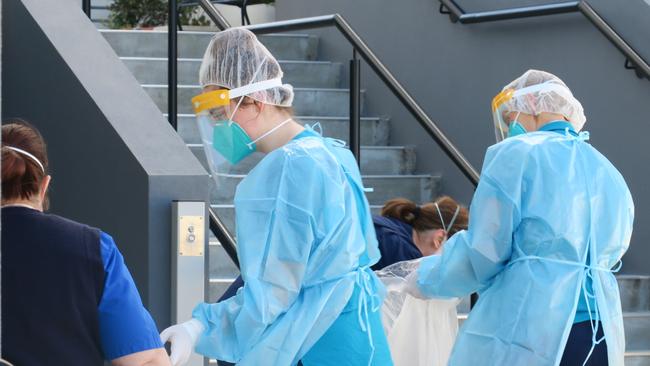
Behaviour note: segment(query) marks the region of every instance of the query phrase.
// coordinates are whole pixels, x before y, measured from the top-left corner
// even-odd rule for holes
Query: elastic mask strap
[[[3,147],[16,152],[25,156],[29,158],[35,162],[41,169],[44,174],[45,172],[44,167],[40,160],[38,159],[32,154],[24,150],[10,146],[3,146]]]
[[[437,202],[434,202],[434,204],[436,208],[438,214],[441,221],[442,226],[444,231],[448,233],[447,228],[445,224],[445,222],[438,204]]]
[[[282,82],[281,78],[276,78],[257,82],[252,83],[238,88],[230,89],[229,94],[230,99],[241,97],[236,106],[230,118],[230,123],[232,123],[235,114],[242,102],[245,96],[252,93],[269,89],[275,87],[282,86]],[[266,62],[269,56],[265,56],[261,63],[257,68],[252,77],[251,80],[254,80],[262,69],[262,67]]]
[[[320,122],[316,122],[314,125],[305,124],[305,128],[306,128],[315,132],[322,136],[323,134],[323,132],[322,127]]]
[[[275,87],[282,86],[281,78],[277,78],[255,82],[256,78],[264,65],[268,59],[266,55],[260,64],[255,71],[251,78],[251,82],[247,85],[232,89],[228,92],[231,99],[237,97],[247,95],[255,92],[269,89]]]
[[[522,112],[518,111],[516,117],[510,122],[508,126],[508,127],[510,131],[510,125],[511,125],[516,122],[518,123],[518,119],[521,113]]]
[[[449,224],[448,229],[450,232],[459,214],[460,210],[460,206],[457,206],[456,210]],[[450,233],[448,232],[447,232],[448,234]]]
[[[236,106],[233,111],[233,112],[229,118],[229,125],[230,125],[234,122],[233,119],[234,116],[236,112],[239,108],[241,104],[244,99],[244,97],[242,96],[236,105]]]
[[[253,141],[247,144],[249,147],[267,136],[271,134],[292,120],[292,118],[290,117],[262,135]]]
[[[231,123],[236,111],[237,111],[243,100],[245,95],[258,91],[265,90],[269,88],[264,84],[276,81],[278,79],[272,79],[256,83],[252,83],[241,87],[232,89],[229,91],[229,95],[230,99],[241,97],[236,106],[230,118]],[[255,80],[256,77],[261,70],[263,66],[267,59],[267,56],[265,56],[250,80]],[[281,80],[280,83],[281,86]]]

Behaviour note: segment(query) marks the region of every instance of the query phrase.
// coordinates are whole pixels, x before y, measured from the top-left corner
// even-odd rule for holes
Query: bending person
[[[441,254],[447,237],[467,228],[468,216],[467,209],[448,196],[443,196],[430,203],[420,206],[410,200],[398,198],[386,201],[380,215],[373,218],[382,258],[373,268],[387,287],[387,295],[382,308],[382,319],[395,366],[429,366],[446,365],[457,334],[458,320],[456,308],[459,299],[437,300],[421,300],[408,295],[407,284],[404,279],[417,268],[418,258]]]
[[[371,269],[378,270],[401,261],[410,260],[440,253],[447,237],[467,228],[468,218],[468,210],[449,196],[441,196],[433,202],[420,206],[410,200],[398,198],[387,201],[382,208],[381,215],[372,217],[382,258]]]
[[[625,347],[621,306],[616,279],[613,274],[620,266],[619,261],[628,248],[632,231],[634,209],[631,195],[622,176],[610,162],[587,142],[589,135],[581,130],[585,122],[582,106],[559,78],[546,72],[530,70],[509,84],[494,99],[492,104],[498,143],[487,150],[480,181],[471,203],[469,229],[450,237],[442,255],[424,258],[411,283],[414,294],[429,297],[464,296],[478,290],[481,297],[461,329],[450,359],[449,365],[623,365]]]
[[[193,103],[212,172],[218,186],[235,169],[235,165],[255,151],[266,153],[264,157],[237,187],[235,202],[239,262],[245,284],[234,297],[216,304],[200,303],[194,310],[190,321],[166,329],[160,337],[171,342],[172,363],[184,364],[193,350],[206,356],[243,365],[294,365],[301,359],[304,365],[392,365],[391,359],[381,322],[379,310],[383,285],[369,267],[377,262],[379,255],[369,207],[355,160],[350,151],[336,141],[325,139],[311,129],[305,129],[293,119],[290,108],[294,90],[281,82],[282,72],[279,64],[250,31],[238,27],[217,33],[208,46],[200,70],[200,80],[204,93],[194,98]]]
[[[47,206],[47,192],[50,181],[46,146],[40,134],[34,127],[23,121],[14,121],[2,126],[2,238],[2,357],[13,364],[22,366],[43,365],[104,365],[104,358],[116,366],[169,365],[169,360],[158,337],[156,325],[143,305],[131,276],[112,238],[100,230],[54,215],[43,213]]]

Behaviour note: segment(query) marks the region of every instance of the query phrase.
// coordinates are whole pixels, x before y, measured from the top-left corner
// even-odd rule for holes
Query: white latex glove
[[[186,322],[168,327],[160,335],[162,343],[171,342],[171,352],[170,359],[172,366],[177,366],[184,365],[188,360],[193,351],[199,337],[204,329],[203,323],[195,319],[192,319]]]

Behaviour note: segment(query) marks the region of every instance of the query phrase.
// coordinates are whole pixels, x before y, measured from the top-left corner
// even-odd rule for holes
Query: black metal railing
[[[436,142],[472,184],[477,185],[479,176],[478,172],[428,115],[424,111],[420,106],[351,27],[339,14],[275,22],[243,27],[257,34],[264,34],[330,27],[336,27],[353,47],[353,58],[350,65],[355,65],[357,55],[363,59],[411,114],[414,118]],[[359,135],[360,120],[359,122],[360,101],[358,97],[359,89],[358,76],[354,74],[359,72],[360,65],[352,67],[351,74],[352,81],[350,87],[356,89],[351,89],[350,98],[350,123],[355,133]],[[358,141],[350,141],[350,146],[353,151],[358,148]],[[201,0],[202,4],[206,2],[211,6],[207,0]]]
[[[82,9],[88,18],[91,18],[91,0],[82,0]]]
[[[625,68],[634,70],[639,78],[646,78],[650,79],[650,65],[612,28],[588,2],[584,0],[542,5],[522,7],[490,11],[470,13],[466,12],[453,0],[440,0],[440,13],[450,16],[450,21],[465,24],[481,23],[504,20],[576,12],[580,12],[616,47],[621,51],[626,58],[625,63]]]
[[[168,120],[172,127],[177,131],[177,69],[178,47],[177,27],[178,23],[178,8],[176,0],[168,0],[168,106]]]

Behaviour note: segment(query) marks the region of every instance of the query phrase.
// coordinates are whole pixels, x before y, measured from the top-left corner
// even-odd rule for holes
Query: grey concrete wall
[[[208,200],[208,175],[154,104],[74,1],[42,0],[3,1],[3,22],[2,118],[21,117],[33,122],[42,132],[47,142],[53,180],[50,193],[52,212],[98,227],[112,235],[123,254],[143,299],[160,327],[167,326],[170,318],[170,293],[171,204],[173,200]]]
[[[585,129],[591,131],[591,142],[617,166],[628,182],[636,204],[636,224],[631,248],[624,260],[623,273],[650,273],[647,262],[650,258],[650,233],[647,228],[650,217],[650,193],[647,188],[647,163],[650,159],[647,139],[650,110],[650,81],[635,78],[634,73],[623,68],[624,58],[582,15],[577,13],[473,25],[454,24],[438,12],[439,2],[434,0],[389,1],[385,0],[277,0],[277,15],[279,20],[335,13],[341,13],[385,64],[476,167],[480,169],[485,150],[494,140],[490,104],[491,98],[508,82],[530,68],[543,69],[554,73],[564,80],[582,102],[588,119]],[[366,89],[367,113],[375,115],[387,114],[392,117],[391,144],[417,144],[419,173],[443,174],[443,191],[468,203],[473,189],[366,66],[361,85]],[[346,61],[351,57],[351,48],[335,31],[321,31],[321,59]],[[489,1],[458,0],[467,11],[479,11],[540,3],[535,0],[518,1],[508,0]]]

